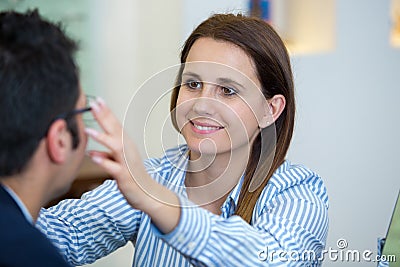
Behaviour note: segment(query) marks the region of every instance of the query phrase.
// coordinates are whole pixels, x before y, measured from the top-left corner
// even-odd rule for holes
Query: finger
[[[95,155],[91,156],[92,161],[98,165],[103,169],[109,174],[115,178],[123,177],[125,175],[122,175],[124,170],[121,164],[110,159],[106,157],[102,157],[104,156],[100,154]]]
[[[100,144],[106,147],[111,150],[114,156],[118,155],[122,155],[122,145],[121,141],[117,138],[113,138],[113,137],[104,133],[99,132],[94,129],[90,128],[85,128],[85,133],[87,134],[93,139]]]
[[[114,135],[118,135],[119,138],[122,134],[122,126],[119,121],[105,103],[105,101],[100,98],[97,98],[96,102],[91,102],[90,105],[92,109],[92,113],[94,117],[103,130],[107,133]]]
[[[113,155],[108,152],[103,151],[91,150],[86,152],[88,153],[87,154],[91,157],[99,157],[108,159],[113,160],[114,160],[114,159]]]
[[[100,156],[94,156],[90,158],[105,171],[113,177],[116,181],[120,190],[122,191],[125,196],[129,195],[130,191],[135,191],[136,188],[137,190],[137,183],[136,185],[134,178],[133,180],[129,171],[120,164],[119,163]]]

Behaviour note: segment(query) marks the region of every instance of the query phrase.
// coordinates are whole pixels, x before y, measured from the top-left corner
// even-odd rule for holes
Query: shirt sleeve
[[[378,262],[377,267],[389,267],[389,263],[390,262],[386,261],[386,257],[383,255],[382,254],[383,246],[385,242],[385,238],[378,238],[377,247],[377,254]]]
[[[196,266],[321,266],[321,253],[324,248],[328,224],[327,213],[327,205],[320,199],[314,195],[292,197],[295,192],[308,189],[293,187],[284,192],[277,194],[264,204],[260,213],[254,218],[252,226],[236,215],[227,218],[222,218],[192,204],[185,197],[180,197],[181,205],[181,215],[179,225],[169,234],[164,235],[153,225],[154,233],[192,260],[190,262]]]
[[[142,212],[134,209],[128,204],[123,196],[118,189],[115,181],[107,180],[100,186],[92,191],[86,193],[79,199],[70,199],[62,201],[55,206],[48,209],[42,209],[36,225],[53,243],[61,252],[69,263],[76,265],[81,265],[91,263],[98,259],[107,255],[114,251],[118,248],[124,246],[128,241],[133,239],[138,230]]]

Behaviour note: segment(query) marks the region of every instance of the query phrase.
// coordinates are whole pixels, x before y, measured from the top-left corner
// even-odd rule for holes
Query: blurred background
[[[267,1],[235,0],[171,0],[167,1],[155,0],[70,0],[66,1],[34,0],[0,0],[0,10],[12,9],[23,11],[37,6],[41,14],[54,21],[62,21],[69,35],[80,42],[81,49],[77,56],[81,71],[81,83],[86,93],[103,97],[122,121],[130,101],[146,106],[154,104],[154,99],[135,99],[135,95],[146,80],[168,67],[179,63],[179,53],[184,41],[196,25],[212,14],[220,12],[251,13],[260,15],[274,26],[285,40],[290,51],[295,79],[297,102],[297,116],[295,132],[288,159],[308,166],[322,176],[327,186],[330,199],[330,225],[327,248],[338,249],[337,244],[338,239],[346,239],[349,250],[372,251],[376,256],[377,238],[385,236],[400,186],[400,165],[399,161],[400,139],[400,40],[400,0],[275,0]],[[176,142],[177,134],[164,134],[154,129],[146,133],[146,144],[141,126],[126,129],[138,144],[144,157],[161,155],[162,149],[161,136],[169,142]],[[133,245],[129,244],[115,253],[88,266],[132,266]],[[154,124],[162,126],[168,115],[169,102],[167,94],[157,104],[157,111],[153,116]],[[326,259],[323,266],[349,265],[348,261]],[[361,259],[350,263],[354,266],[376,266],[376,262]],[[134,119],[143,124],[143,114],[138,114]],[[265,5],[260,9],[255,8],[257,3]]]

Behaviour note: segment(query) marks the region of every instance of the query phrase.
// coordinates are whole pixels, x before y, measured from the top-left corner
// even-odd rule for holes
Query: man
[[[58,251],[43,234],[36,229],[34,225],[41,207],[68,190],[78,170],[84,156],[87,138],[81,113],[91,110],[86,105],[86,99],[79,86],[78,70],[73,58],[77,45],[65,35],[60,27],[42,19],[37,11],[29,11],[23,14],[10,11],[0,13],[0,219],[0,266],[69,266]]]

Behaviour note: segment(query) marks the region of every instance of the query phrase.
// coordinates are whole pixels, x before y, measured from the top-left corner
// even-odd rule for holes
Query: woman
[[[116,181],[108,181],[98,188],[86,194],[79,200],[67,200],[41,213],[38,225],[61,250],[72,264],[90,263],[132,240],[135,246],[134,266],[220,266],[321,265],[320,257],[325,245],[328,226],[326,189],[320,177],[305,167],[291,164],[285,158],[293,132],[295,110],[293,81],[289,58],[283,42],[271,27],[261,19],[229,14],[213,15],[197,27],[186,41],[181,56],[181,67],[171,101],[171,112],[174,125],[183,136],[187,144],[167,151],[161,159],[149,159],[143,164],[133,142],[126,138],[121,142],[122,128],[102,99],[92,104],[92,111],[104,132],[87,129],[88,135],[110,149],[110,153],[94,151],[90,153],[93,160],[113,176]]]

